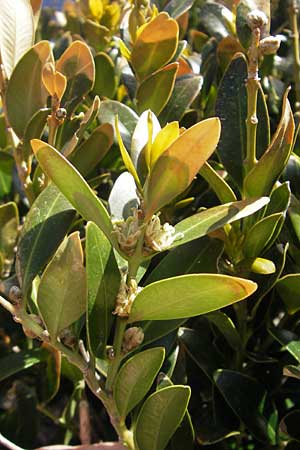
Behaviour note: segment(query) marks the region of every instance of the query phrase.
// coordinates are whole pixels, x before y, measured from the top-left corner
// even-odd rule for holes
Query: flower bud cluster
[[[125,281],[126,280],[122,280],[120,287],[119,292],[116,299],[116,306],[113,314],[117,315],[123,318],[128,318],[130,314],[131,308],[136,296],[142,289],[141,287],[138,287],[136,282],[133,278],[127,285]]]
[[[169,249],[175,240],[182,238],[183,235],[181,233],[175,234],[175,228],[168,223],[161,224],[159,214],[154,214],[151,219],[147,225],[145,232],[145,252],[148,253],[154,250],[160,252]]]
[[[136,246],[142,231],[140,224],[140,212],[137,208],[133,208],[133,214],[125,220],[117,221],[114,222],[113,227],[114,228],[112,234],[116,235],[121,250],[128,256],[132,256],[136,248]]]
[[[248,13],[247,18],[247,23],[249,27],[253,33],[258,33],[259,35],[258,40],[259,38],[258,47],[258,56],[261,57],[268,55],[275,54],[280,46],[280,39],[275,36],[269,36],[264,38],[260,40],[260,37],[263,32],[263,28],[268,24],[268,19],[264,12],[257,10],[253,10]]]
[[[137,347],[142,343],[144,339],[144,335],[143,330],[139,327],[130,327],[125,331],[122,344],[122,353],[125,354],[129,352]]]

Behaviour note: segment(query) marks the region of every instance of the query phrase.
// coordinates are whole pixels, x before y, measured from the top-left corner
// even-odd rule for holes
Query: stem
[[[123,338],[127,323],[127,318],[118,317],[116,321],[116,327],[113,345],[114,353],[114,358],[109,367],[106,383],[106,390],[110,392],[111,391],[118,371],[122,358],[122,344]]]
[[[1,296],[0,297],[0,305],[2,306],[9,312],[14,316],[16,313],[16,309],[14,305],[5,299]]]
[[[296,112],[300,112],[300,62],[299,41],[298,18],[298,11],[297,1],[293,0],[291,5],[289,8],[290,21],[290,25],[292,30],[293,46],[293,51],[294,55],[293,62],[294,60],[293,67],[294,74],[295,92],[296,101],[295,104],[295,108]]]
[[[249,58],[248,77],[246,82],[247,96],[247,117],[246,121],[247,135],[247,153],[245,163],[246,175],[254,167],[257,161],[256,156],[256,139],[258,119],[257,116],[257,99],[259,86],[258,67],[258,49],[260,38],[260,32],[259,28],[253,29],[252,42],[248,54]]]

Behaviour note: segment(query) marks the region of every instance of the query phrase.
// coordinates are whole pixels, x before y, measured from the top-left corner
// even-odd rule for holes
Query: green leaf
[[[62,130],[62,134],[65,134],[61,140],[65,143],[61,152],[67,157],[72,154],[77,145],[83,137],[88,127],[92,125],[98,114],[100,109],[100,98],[96,95],[92,104],[89,108],[84,115],[82,119],[77,116],[70,120],[71,121],[64,122],[64,126]]]
[[[194,2],[194,0],[170,0],[166,5],[164,8],[164,12],[165,10],[172,18],[176,19],[189,10],[192,6]]]
[[[49,145],[42,141],[35,139],[30,142],[34,152],[43,170],[52,180],[70,202],[78,211],[82,215],[84,219],[95,222],[102,230],[108,239],[112,240],[111,232],[112,226],[109,216],[104,206],[99,198],[95,194],[80,174],[59,152]]]
[[[102,52],[96,55],[94,60],[95,62],[95,81],[93,89],[93,93],[102,97],[113,98],[115,94],[117,87],[117,77],[116,77],[114,64],[111,58],[106,53]]]
[[[267,246],[272,238],[278,224],[285,215],[282,213],[277,213],[266,217],[261,220],[256,222],[253,226],[248,232],[243,246],[243,251],[246,257],[256,257],[260,255]]]
[[[7,87],[6,98],[7,113],[10,124],[19,138],[23,137],[29,122],[38,111],[46,106],[47,94],[42,82],[42,71],[45,64],[53,61],[52,51],[48,41],[41,41],[30,49],[21,59],[15,68]]]
[[[210,322],[214,324],[223,335],[233,350],[238,351],[242,350],[242,344],[241,339],[237,330],[231,318],[224,313],[220,311],[216,311],[211,313],[210,313],[205,316]]]
[[[215,37],[219,40],[228,36],[229,35],[234,33],[233,17],[231,11],[223,5],[219,4],[216,2],[206,2],[200,7],[199,14],[199,22],[201,27],[204,28],[205,32],[211,36]]]
[[[145,26],[140,33],[133,47],[130,58],[130,61],[139,79],[142,79],[159,69],[169,62],[177,51],[179,28],[177,22],[169,17],[167,13],[162,12],[149,22]]]
[[[137,295],[133,304],[129,319],[130,322],[145,320],[152,320],[177,319],[186,317],[190,317],[210,312],[241,300],[252,294],[256,290],[257,285],[251,281],[239,278],[216,274],[195,274],[191,275],[185,275],[167,279],[153,283],[147,286]]]
[[[218,272],[218,261],[223,251],[223,244],[220,240],[203,237],[193,241],[177,247],[169,252],[156,266],[146,279],[146,284],[147,284],[167,278],[180,275],[192,273],[214,273]]]
[[[43,380],[44,382],[41,387],[42,395],[42,403],[47,404],[54,398],[58,391],[60,386],[61,370],[61,363],[62,355],[60,351],[56,349],[50,344],[43,342],[42,346],[48,353],[46,361],[45,377],[44,375]]]
[[[67,87],[61,103],[62,106],[66,108],[69,115],[73,112],[86,95],[93,87],[95,75],[95,66],[92,54],[87,44],[82,41],[74,41],[63,54],[56,63],[56,71],[60,72],[67,77]]]
[[[178,137],[161,155],[156,161],[147,179],[144,189],[146,217],[145,220],[149,220],[153,214],[167,204],[186,189],[191,183],[194,177],[204,163],[214,151],[219,139],[220,133],[220,121],[216,118],[211,118],[198,123],[187,130]]]
[[[178,223],[175,227],[176,233],[182,233],[183,237],[175,241],[172,247],[178,246],[208,234],[224,226],[225,224],[230,223],[248,216],[259,210],[269,202],[269,197],[264,197],[259,199],[249,199],[218,206],[198,213]]]
[[[2,151],[0,151],[0,198],[10,193],[12,184],[12,172],[14,164],[14,158],[9,153]]]
[[[21,371],[29,368],[46,360],[49,354],[47,350],[41,347],[28,350],[22,350],[18,353],[10,354],[0,359],[1,363],[0,376],[0,382],[11,376],[16,374]]]
[[[253,168],[248,174],[245,180],[244,186],[248,196],[258,196],[269,195],[275,183],[281,174],[288,161],[292,147],[295,127],[292,111],[287,97],[289,90],[287,90],[284,97],[283,101],[282,116],[276,132],[269,147]]]
[[[0,48],[1,58],[7,78],[10,78],[14,68],[25,52],[33,45],[35,33],[34,26],[33,14],[31,6],[28,0],[15,0],[12,2],[9,0],[0,0],[0,9],[1,13],[0,18]]]
[[[51,113],[51,108],[42,108],[33,115],[29,121],[26,127],[24,134],[23,141],[21,145],[23,156],[26,162],[32,155],[32,151],[30,143],[31,139],[37,138],[40,139],[42,135],[47,122],[47,118]]]
[[[39,196],[34,203],[27,215],[26,220],[23,226],[18,246],[16,267],[17,267],[19,282],[22,287],[24,293],[26,293],[35,277],[44,267],[56,250],[66,233],[75,215],[75,212],[71,205],[61,193],[57,189],[54,185],[49,185]]]
[[[179,328],[186,320],[185,317],[184,319],[164,320],[153,320],[141,322],[140,321],[139,325],[142,329],[144,334],[144,339],[141,346],[146,346],[151,343],[169,334],[173,331]]]
[[[117,114],[120,132],[124,145],[128,148],[130,148],[131,142],[131,137],[133,133],[137,123],[139,117],[132,109],[125,105],[117,101],[109,100],[101,102],[99,114],[99,119],[101,123],[110,123],[115,129],[115,118]]]
[[[15,254],[14,248],[15,248],[19,232],[18,233],[19,221],[19,215],[18,211],[17,206],[14,202],[10,202],[0,206],[0,254],[3,258],[3,271],[9,274],[12,264],[14,260]],[[0,271],[0,278],[1,276],[1,269]]]
[[[167,104],[160,114],[159,118],[162,125],[163,126],[172,121],[177,120],[181,120],[184,114],[195,99],[199,93],[202,85],[203,80],[202,76],[189,75],[185,75],[177,79],[175,83],[173,91],[169,100]]]
[[[247,104],[247,93],[245,85],[245,81],[248,71],[246,59],[239,52],[233,59],[226,71],[219,87],[216,103],[216,115],[220,118],[222,125],[221,135],[217,150],[224,165],[227,171],[237,184],[241,187],[243,182],[244,161],[246,157],[246,132]],[[268,147],[270,139],[270,129],[268,113],[263,92],[260,88],[258,92],[257,111],[258,120],[257,135],[257,157],[261,156]]]
[[[113,319],[112,313],[115,306],[115,300],[119,290],[121,278],[113,250],[108,240],[97,226],[93,222],[88,222],[86,232],[86,259],[87,281],[88,293],[87,320],[87,332],[91,351],[97,357],[103,358]]]
[[[120,417],[124,420],[130,411],[142,400],[149,390],[162,365],[165,356],[165,352],[163,348],[156,347],[139,353],[127,360],[118,373],[113,390],[115,400]]]
[[[266,392],[263,386],[254,379],[242,373],[230,370],[218,370],[215,374],[215,383],[229,405],[238,417],[243,421],[246,426],[254,435],[259,441],[266,442],[273,442],[275,437],[275,430],[269,428],[270,424],[267,418],[262,413],[266,399]]]
[[[216,194],[221,203],[233,202],[237,200],[235,195],[233,191],[229,185],[213,168],[207,161],[202,167],[199,172],[202,177],[203,177],[210,187]]]
[[[178,70],[178,63],[173,63],[168,65],[146,78],[140,85],[137,91],[136,97],[138,110],[141,113],[149,108],[154,114],[158,115],[166,105],[172,93],[174,87],[176,75]]]
[[[287,209],[290,203],[291,197],[291,190],[289,184],[289,182],[285,182],[274,189],[273,190],[270,197],[270,201],[266,209],[265,216],[267,216],[278,213],[282,212],[286,212]]]
[[[152,394],[145,402],[142,407],[136,423],[135,435],[135,439],[140,449],[147,450],[164,450],[168,442],[180,424],[186,411],[190,395],[190,388],[186,386],[171,386],[160,390]]]
[[[276,284],[276,289],[280,296],[284,302],[289,314],[294,314],[300,310],[300,274],[288,274],[278,280]]]
[[[55,340],[61,331],[80,318],[86,309],[86,276],[85,269],[83,265],[83,254],[80,240],[79,233],[75,232],[63,241],[53,258],[47,266],[41,278],[38,290],[37,302],[43,319],[52,340]]]
[[[75,148],[70,157],[70,160],[73,164],[83,176],[89,175],[98,165],[107,153],[111,147],[113,143],[113,127],[109,124],[103,124],[94,129],[90,135],[82,144]]]

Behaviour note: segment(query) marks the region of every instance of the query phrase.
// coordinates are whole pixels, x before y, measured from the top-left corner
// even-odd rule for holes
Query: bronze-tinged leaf
[[[214,151],[217,145],[221,130],[219,118],[210,118],[199,123],[191,127],[182,134],[163,152],[154,165],[146,182],[144,188],[145,202],[146,220],[149,220],[153,214],[167,204],[188,187],[201,167]]]
[[[56,96],[59,101],[61,100],[66,89],[67,83],[67,78],[61,73],[56,71],[54,65],[51,63],[49,63],[44,66],[42,73],[42,80],[44,85],[51,96]]]
[[[162,12],[147,24],[143,26],[142,30],[138,36],[131,53],[130,61],[139,79],[142,79],[159,69],[169,62],[177,51],[179,28],[177,22],[169,17],[167,13]]]
[[[83,98],[93,87],[95,76],[95,66],[92,54],[87,44],[81,41],[74,41],[67,49],[56,63],[56,70],[60,72],[66,76],[68,82],[66,91],[62,101],[62,103],[67,110],[69,114],[73,111]]]

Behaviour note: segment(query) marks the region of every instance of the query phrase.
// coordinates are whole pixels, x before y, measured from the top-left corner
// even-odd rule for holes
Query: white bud
[[[268,19],[265,13],[259,10],[252,10],[254,11],[250,11],[247,15],[247,23],[248,25],[252,30],[256,28],[260,28],[260,29],[267,25],[268,21]]]
[[[281,42],[279,38],[274,36],[270,36],[263,39],[259,42],[259,50],[261,55],[268,55],[275,54],[279,48],[280,46],[280,42]]]

